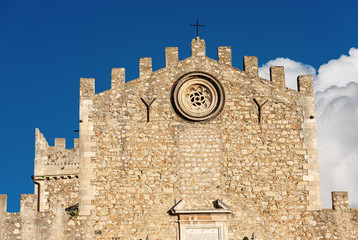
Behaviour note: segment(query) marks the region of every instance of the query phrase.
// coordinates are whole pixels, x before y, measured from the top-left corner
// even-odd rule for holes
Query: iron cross
[[[197,20],[196,24],[190,24],[190,26],[196,26],[196,34],[198,38],[198,31],[199,27],[205,27],[205,25],[199,25],[198,22],[198,17]]]

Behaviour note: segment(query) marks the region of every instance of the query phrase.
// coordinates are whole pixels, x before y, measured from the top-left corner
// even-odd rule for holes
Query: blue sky
[[[358,47],[357,14],[358,2],[354,0],[298,1],[220,1],[135,1],[137,2],[107,0],[99,1],[69,1],[17,0],[9,1],[1,0],[0,5],[0,89],[2,137],[0,147],[1,153],[0,194],[8,194],[8,211],[18,211],[20,194],[25,193],[33,193],[33,184],[30,177],[33,173],[35,127],[41,129],[51,146],[55,137],[67,138],[67,148],[73,148],[73,139],[79,136],[73,131],[78,129],[78,117],[79,79],[83,77],[94,77],[96,81],[96,93],[110,88],[110,71],[112,67],[125,67],[127,81],[138,77],[138,61],[140,57],[152,57],[154,71],[165,66],[164,49],[168,46],[179,46],[179,58],[184,59],[190,55],[190,40],[195,37],[195,28],[189,26],[198,16],[200,23],[207,25],[200,29],[200,36],[206,40],[208,56],[215,59],[217,46],[233,46],[233,65],[242,70],[242,59],[245,54],[258,56],[260,66],[278,58],[286,58],[317,70],[316,79],[320,79],[319,72],[320,67],[335,59],[340,59],[342,55],[349,55],[349,49]],[[358,162],[358,158],[353,151],[353,162]]]

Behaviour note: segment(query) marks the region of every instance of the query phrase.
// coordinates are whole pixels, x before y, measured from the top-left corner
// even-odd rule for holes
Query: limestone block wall
[[[21,195],[21,205],[19,213],[8,213],[6,210],[6,195],[0,195],[0,239],[32,239],[81,239],[80,222],[77,218],[70,219],[70,215],[65,212],[65,208],[69,207],[79,202],[78,194],[79,190],[78,174],[79,172],[79,146],[77,138],[74,143],[74,149],[66,149],[65,139],[56,138],[54,146],[49,146],[47,140],[40,131],[36,128],[35,149],[35,169],[32,177],[35,184],[35,194],[26,194]]]
[[[55,138],[55,146],[49,146],[47,141],[43,134],[36,128],[35,135],[35,169],[34,176],[43,176],[62,175],[78,173],[79,165],[79,143],[78,138],[74,140],[74,149],[66,149],[66,142],[64,138]]]
[[[40,199],[45,200],[45,201],[40,202],[40,211],[45,211],[53,208],[57,201],[60,200],[62,201],[65,208],[75,205],[80,201],[78,196],[79,192],[79,184],[78,175],[68,175],[70,176],[48,177],[43,178],[41,177],[35,178],[35,181],[41,183],[40,190]]]
[[[55,139],[55,146],[49,146],[45,137],[36,129],[35,173],[33,177],[35,185],[35,195],[22,195],[20,213],[6,213],[6,195],[0,195],[0,239],[144,239],[179,240],[180,221],[191,220],[187,224],[195,224],[201,221],[214,221],[204,224],[221,226],[225,232],[225,239],[332,239],[357,239],[358,210],[349,208],[347,192],[332,192],[332,209],[321,209],[312,76],[298,76],[298,91],[285,88],[284,67],[278,66],[271,67],[269,80],[258,77],[258,59],[252,56],[244,56],[244,71],[232,67],[231,47],[218,47],[218,61],[206,57],[206,45],[204,39],[196,38],[191,42],[192,56],[180,61],[177,47],[166,48],[166,67],[152,73],[152,58],[140,58],[139,63],[139,78],[125,83],[125,69],[113,67],[111,77],[111,89],[95,94],[95,79],[85,78],[80,80],[80,138],[75,140],[74,149],[66,149],[64,139]],[[202,120],[183,117],[178,110],[173,95],[179,78],[184,80],[186,76],[200,76],[216,84],[213,89],[222,89],[222,95],[204,98],[210,102],[216,98],[225,102],[216,114]],[[223,215],[208,216],[199,214],[223,210],[212,207],[214,202],[226,203]],[[79,217],[71,218],[64,209],[79,202]],[[185,202],[185,208],[179,217],[173,213],[173,207]],[[190,219],[184,212],[195,213]]]
[[[6,212],[6,195],[0,195],[0,239],[5,240],[14,240],[18,239],[25,240],[32,240],[36,239],[43,240],[55,240],[76,239],[80,239],[79,221],[75,219],[69,219],[69,215],[65,213],[63,205],[61,201],[57,201],[52,207],[51,211],[41,213],[37,211],[37,196],[30,194],[21,194],[21,203],[20,212],[16,213],[10,213]]]
[[[347,206],[348,202],[345,202],[342,206],[342,208],[330,209],[323,209],[320,211],[312,211],[310,216],[307,217],[309,229],[307,235],[310,239],[358,239],[358,209],[351,209]],[[337,206],[341,204],[340,200],[332,200],[333,205]],[[337,192],[332,192],[333,196]],[[345,192],[346,196],[348,194]]]
[[[214,199],[221,199],[234,210],[229,217],[229,239],[239,239],[254,233],[264,239],[305,237],[307,224],[301,217],[312,210],[320,210],[318,165],[316,147],[314,111],[311,93],[312,81],[306,77],[299,77],[300,92],[285,88],[284,67],[272,67],[270,80],[259,78],[257,73],[258,65],[257,57],[244,57],[244,72],[231,66],[231,49],[227,47],[218,47],[218,61],[205,57],[205,40],[195,38],[192,42],[192,56],[179,62],[177,48],[166,48],[166,67],[152,73],[151,58],[140,58],[138,79],[124,83],[124,69],[112,69],[112,89],[95,95],[93,78],[81,82],[81,111],[80,146],[83,150],[80,166],[85,168],[80,175],[80,205],[84,212],[82,217],[92,221],[88,227],[87,238],[107,239],[112,238],[131,239],[136,238],[175,239],[177,226],[176,218],[167,213],[175,203],[185,197],[188,208],[208,208]],[[219,115],[206,121],[194,122],[183,119],[174,111],[171,95],[175,82],[183,75],[195,72],[209,74],[219,81],[224,90],[225,106]]]
[[[345,192],[341,191],[342,192],[332,192],[332,209],[336,210],[340,210],[349,209],[348,194],[349,193]]]
[[[78,138],[74,140],[74,149],[66,149],[66,143],[64,138],[55,138],[55,146],[49,146],[47,140],[40,131],[36,128],[35,147],[35,166],[33,180],[35,183],[35,193],[39,196],[38,205],[39,211],[47,211],[53,207],[53,203],[60,199],[61,199],[66,206],[67,207],[72,205],[78,203],[79,181],[78,183],[79,167],[79,143]]]

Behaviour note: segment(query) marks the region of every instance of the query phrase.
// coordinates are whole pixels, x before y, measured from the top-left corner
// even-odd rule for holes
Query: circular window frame
[[[176,113],[183,118],[190,121],[196,121],[194,122],[209,120],[217,116],[222,110],[224,105],[225,97],[224,91],[222,86],[218,80],[213,76],[207,73],[203,72],[190,72],[180,77],[174,84],[172,90],[171,97],[172,105]],[[202,111],[196,111],[192,109],[188,106],[187,100],[184,99],[185,92],[191,87],[198,85],[202,85],[211,96],[211,100],[210,104],[206,110]]]

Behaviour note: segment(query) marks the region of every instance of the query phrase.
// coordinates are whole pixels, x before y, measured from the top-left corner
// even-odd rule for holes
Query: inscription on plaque
[[[190,228],[186,229],[186,240],[219,240],[219,229],[217,228]]]

